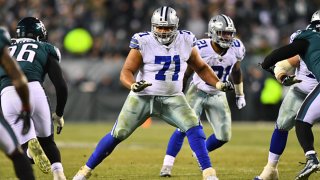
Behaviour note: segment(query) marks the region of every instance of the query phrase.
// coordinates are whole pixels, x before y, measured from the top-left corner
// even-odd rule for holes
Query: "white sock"
[[[305,156],[312,154],[316,154],[317,153],[313,150],[309,150],[311,151],[307,151],[305,154]]]
[[[92,169],[86,165],[84,166],[87,170],[91,171]]]
[[[268,160],[268,164],[266,165],[276,168],[277,167],[280,157],[280,155],[272,153],[273,152],[269,152]]]
[[[175,159],[175,157],[169,155],[165,155],[164,162],[163,160],[163,165],[172,166],[173,166]]]
[[[62,164],[59,162],[55,162],[57,163],[53,163],[51,166],[51,169],[53,173],[58,172],[63,172],[64,171],[63,168]]]

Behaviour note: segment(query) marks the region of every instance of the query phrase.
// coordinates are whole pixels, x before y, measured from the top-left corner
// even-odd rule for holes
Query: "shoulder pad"
[[[140,50],[140,45],[145,41],[152,36],[151,32],[139,32],[141,33],[137,33],[133,35],[130,41],[130,43],[129,47],[132,49],[136,49]]]
[[[46,50],[48,51],[49,55],[50,55],[55,58],[58,62],[61,62],[61,54],[59,49],[55,46],[49,43],[45,43],[46,45]]]
[[[244,58],[246,51],[245,47],[243,43],[240,39],[236,38],[234,38],[231,48],[235,50],[236,56],[238,60],[242,60]]]

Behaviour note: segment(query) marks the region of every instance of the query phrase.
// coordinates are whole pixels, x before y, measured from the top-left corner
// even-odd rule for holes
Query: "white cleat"
[[[277,168],[276,168],[269,166],[265,166],[264,169],[260,175],[255,177],[254,180],[278,180],[279,178],[279,176]]]
[[[64,171],[56,171],[58,172],[53,172],[53,174],[54,180],[66,180],[66,178],[63,172]]]
[[[171,171],[173,167],[174,166],[164,165],[163,166],[161,169],[160,173],[160,177],[171,177]]]
[[[91,175],[92,170],[86,166],[82,166],[75,176],[74,175],[73,180],[85,180],[89,179],[89,178]]]
[[[211,167],[209,168],[208,168],[204,170],[203,171],[203,180],[218,180],[218,177],[216,175],[216,171]]]

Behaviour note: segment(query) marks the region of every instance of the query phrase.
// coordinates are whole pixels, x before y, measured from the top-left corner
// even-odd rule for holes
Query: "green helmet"
[[[34,39],[38,41],[47,41],[47,31],[44,25],[38,18],[32,17],[25,17],[19,21],[16,28],[17,38],[30,38]]]

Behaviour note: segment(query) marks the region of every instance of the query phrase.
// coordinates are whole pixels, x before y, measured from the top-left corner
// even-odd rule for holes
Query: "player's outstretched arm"
[[[121,70],[120,75],[120,80],[123,85],[127,88],[131,90],[132,86],[135,82],[135,78],[134,76],[142,64],[143,63],[142,56],[139,50],[135,49],[131,49],[129,53]]]
[[[243,78],[241,70],[241,62],[239,61],[236,62],[234,66],[231,73],[231,77],[234,83],[236,98],[236,104],[238,109],[241,109],[246,106],[245,95],[244,96],[243,85]]]
[[[210,66],[204,62],[200,56],[200,55],[197,49],[194,47],[192,50],[189,60],[187,62],[191,69],[192,68],[200,77],[200,78],[209,84],[215,87],[217,82],[219,82],[219,79],[212,69],[212,68],[208,67]]]
[[[63,74],[60,66],[57,59],[56,60],[53,56],[49,56],[48,61],[46,65],[46,70],[47,68],[48,75],[53,84],[55,88],[56,92],[57,103],[55,112],[54,112],[52,117],[54,122],[57,127],[57,134],[61,134],[60,133],[64,125],[64,118],[63,120],[64,109],[67,101],[68,95],[68,91],[67,84],[63,76]]]
[[[309,45],[309,42],[306,40],[302,39],[299,39],[295,40],[291,43],[285,46],[279,48],[271,52],[264,60],[261,64],[261,67],[266,70],[270,68],[270,67],[274,65],[278,62],[289,58],[294,56],[298,54],[304,54]]]

